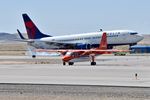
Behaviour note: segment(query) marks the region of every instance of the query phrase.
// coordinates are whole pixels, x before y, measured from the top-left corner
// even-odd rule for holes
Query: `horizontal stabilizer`
[[[24,40],[26,39],[17,28],[17,31],[21,39]]]

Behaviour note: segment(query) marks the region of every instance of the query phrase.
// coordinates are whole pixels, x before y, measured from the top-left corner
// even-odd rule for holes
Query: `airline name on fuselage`
[[[63,41],[61,42],[67,41],[80,40],[85,40],[94,39],[98,39],[102,37],[100,36],[96,36],[92,37],[88,37],[80,38],[68,39],[64,40],[66,39],[62,40],[57,40],[59,41]],[[112,33],[107,33],[107,37],[118,37],[120,34],[120,32],[110,32]],[[52,41],[55,41],[55,39],[52,39]]]

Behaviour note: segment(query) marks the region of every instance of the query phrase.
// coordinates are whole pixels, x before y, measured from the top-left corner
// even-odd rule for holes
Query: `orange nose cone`
[[[67,62],[71,59],[70,58],[69,56],[65,56],[61,59],[65,62]]]

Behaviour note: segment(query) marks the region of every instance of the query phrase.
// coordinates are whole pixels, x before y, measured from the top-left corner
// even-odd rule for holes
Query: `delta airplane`
[[[42,49],[38,49],[35,51],[42,52],[58,52],[62,53],[63,57],[62,56],[63,65],[66,65],[66,61],[69,65],[73,65],[75,61],[76,62],[89,61],[89,60],[91,61],[91,65],[96,65],[95,59],[95,55],[96,56],[104,54],[110,54],[116,52],[129,52],[129,50],[119,50],[111,49],[107,49],[107,34],[104,32],[102,36],[102,38],[98,48],[90,49],[77,49],[75,50],[71,49],[73,50],[69,49],[70,50],[65,49],[61,50],[62,49],[56,50],[50,50]],[[64,53],[65,52],[67,53]]]
[[[40,31],[37,27],[29,17],[27,14],[22,14],[25,25],[27,31],[28,39],[24,38],[20,32],[18,31],[21,36],[20,36],[22,40],[28,43],[28,45],[29,45],[37,49],[84,49],[97,48],[101,39],[102,35],[103,32],[93,32],[89,33],[75,34],[71,35],[55,36],[52,37],[51,35],[45,34],[41,32]],[[112,46],[123,45],[131,45],[129,46],[135,45],[144,38],[135,31],[129,30],[114,30],[112,31],[104,31],[107,33],[108,41],[108,48],[111,49],[114,47]]]

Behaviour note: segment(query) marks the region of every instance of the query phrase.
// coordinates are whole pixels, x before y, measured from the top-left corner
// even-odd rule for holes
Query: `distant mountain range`
[[[16,42],[13,40],[19,40],[20,39],[18,35],[19,34],[13,34],[1,32],[0,35],[0,42],[5,42],[3,41],[7,42],[11,41]]]
[[[0,33],[0,41],[7,41],[8,40],[9,41],[19,39],[17,35],[16,34],[4,33]]]

